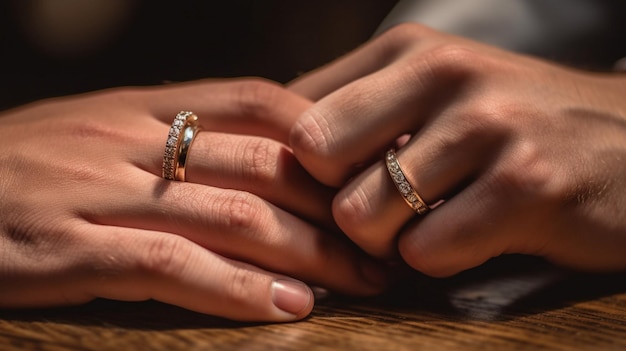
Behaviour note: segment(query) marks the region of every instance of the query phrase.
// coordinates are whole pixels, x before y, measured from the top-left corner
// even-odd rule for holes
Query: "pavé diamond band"
[[[431,209],[421,197],[409,182],[405,176],[401,168],[396,154],[394,149],[391,149],[386,152],[385,160],[388,171],[395,185],[405,202],[416,212],[421,215],[425,214]]]
[[[198,117],[193,113],[189,111],[180,111],[177,115],[171,125],[166,143],[163,160],[162,175],[164,179],[169,180],[185,181],[186,158],[195,137],[201,128],[198,122]]]

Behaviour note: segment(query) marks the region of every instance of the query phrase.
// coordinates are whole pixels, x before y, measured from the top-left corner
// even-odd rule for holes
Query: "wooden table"
[[[534,258],[512,256],[493,260],[481,267],[447,279],[433,279],[415,276],[406,284],[400,285],[384,296],[367,299],[358,299],[335,296],[319,302],[310,317],[301,322],[284,324],[244,324],[198,314],[156,302],[128,303],[101,300],[79,307],[43,310],[0,310],[0,350],[303,350],[585,350],[626,350],[626,274],[606,275],[585,275],[558,269]]]

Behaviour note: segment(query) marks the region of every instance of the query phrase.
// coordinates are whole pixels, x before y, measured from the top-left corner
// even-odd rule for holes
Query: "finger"
[[[146,88],[140,99],[158,119],[169,125],[180,110],[192,111],[197,115],[202,126],[207,130],[221,132],[263,136],[287,143],[289,130],[297,118],[311,103],[304,98],[283,88],[279,85],[268,80],[247,78],[249,79],[205,80],[174,84],[150,88]]]
[[[397,153],[397,158],[405,178],[413,188],[428,205],[434,205],[453,196],[472,180],[496,155],[504,136],[495,129],[488,132],[471,117],[458,118],[457,113],[441,116],[404,145]],[[414,210],[405,202],[388,171],[385,161],[381,160],[352,180],[338,193],[333,203],[333,215],[339,226],[348,236],[367,252],[378,257],[393,257],[396,253],[396,235],[411,220],[421,220]]]
[[[201,130],[196,136],[188,152],[186,163],[186,181],[226,188],[248,191],[263,197],[283,208],[329,228],[336,228],[330,212],[330,204],[334,191],[318,183],[305,171],[285,145],[268,138],[219,133],[208,130]],[[124,143],[111,145],[116,154],[126,155],[130,163],[157,176],[161,176],[165,146],[170,128],[161,123],[144,123],[141,127],[131,120],[128,125],[133,127],[135,133],[141,132],[141,137],[131,139],[134,144],[131,148],[127,139]]]
[[[511,197],[511,194],[503,191],[499,194],[493,192],[493,186],[483,180],[475,183],[430,213],[420,221],[411,223],[400,235],[398,247],[403,259],[413,268],[428,275],[438,277],[446,277],[480,265],[489,259],[508,252],[534,254],[538,252],[526,251],[527,248],[544,246],[532,239],[533,225],[521,224],[516,216],[526,204]],[[521,245],[517,246],[513,238],[521,239]]]
[[[488,226],[480,223],[487,223],[495,218],[490,215],[486,217],[484,212],[490,205],[486,203],[484,198],[477,197],[470,191],[465,191],[445,203],[420,221],[411,223],[407,228],[400,233],[398,244],[399,251],[404,260],[413,268],[425,274],[436,277],[446,277],[479,265],[489,259],[502,253],[502,242],[498,242],[498,236]]]
[[[181,237],[163,233],[116,227],[103,226],[96,229],[93,247],[99,249],[92,252],[91,266],[97,268],[86,287],[92,296],[119,300],[136,301],[153,299],[203,313],[239,320],[266,321],[290,321],[303,318],[311,311],[314,301],[312,292],[304,283],[245,264],[218,256]]]
[[[399,61],[390,66],[371,75],[353,82],[327,96],[303,113],[292,129],[290,137],[290,144],[296,156],[313,176],[324,183],[333,186],[339,186],[352,176],[361,165],[368,165],[399,137],[405,134],[415,134],[434,115],[440,112],[451,97],[464,89],[462,82],[471,69],[464,61],[465,53],[446,48],[438,52],[412,58],[407,62]]]
[[[419,25],[402,25],[395,28],[335,61],[297,78],[287,85],[290,90],[313,101],[317,101],[325,96],[358,79],[371,74],[387,66],[410,48],[420,46],[428,46],[430,42],[420,39],[432,37],[435,32],[429,28]]]
[[[164,233],[117,227],[97,226],[74,220],[65,234],[62,249],[49,245],[41,249],[55,249],[55,254],[37,255],[37,264],[28,264],[33,255],[17,255],[19,268],[13,271],[16,277],[1,293],[0,305],[12,307],[39,307],[82,304],[99,297],[128,301],[157,300],[200,312],[240,320],[271,321],[289,321],[303,318],[309,313],[314,303],[310,289],[304,284],[291,278],[265,271],[252,266],[218,256],[181,237]]]
[[[554,239],[551,233],[559,233],[557,215],[562,212],[565,205],[561,180],[554,178],[554,169],[550,161],[538,156],[537,146],[524,140],[508,141],[506,148],[500,147],[483,169],[470,184],[427,215],[419,222],[413,222],[400,234],[399,251],[407,263],[421,272],[438,277],[445,277],[479,265],[491,258],[507,253],[517,253],[543,256]]]
[[[312,178],[297,161],[289,149],[284,145],[267,138],[241,136],[230,134],[205,132],[200,132],[188,156],[187,180],[194,183],[210,185],[215,187],[247,191],[267,200],[279,207],[328,228],[336,228],[331,213],[330,206],[335,190],[322,185]]]
[[[189,150],[186,161],[185,181],[217,187],[247,191],[264,198],[282,208],[328,228],[336,228],[331,212],[330,206],[335,190],[322,185],[311,177],[297,161],[291,152],[285,145],[268,138],[219,133],[205,130],[198,133]],[[161,177],[165,141],[153,135],[162,133],[145,133],[151,135],[150,141],[135,147],[130,155],[131,163],[152,174]],[[163,135],[167,135],[167,128],[162,128]]]
[[[204,247],[221,255],[249,263],[272,271],[297,277],[311,283],[344,293],[368,295],[380,292],[386,282],[381,267],[342,236],[316,227],[250,193],[227,189],[221,189],[191,183],[171,182],[156,179],[134,189],[126,189],[124,199],[114,195],[107,199],[100,199],[99,204],[83,211],[82,216],[90,222],[113,226],[139,228],[173,233],[187,238]]]

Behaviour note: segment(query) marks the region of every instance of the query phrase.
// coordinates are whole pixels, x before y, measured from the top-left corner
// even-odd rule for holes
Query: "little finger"
[[[199,312],[238,320],[283,322],[302,319],[311,311],[314,301],[312,292],[304,283],[284,276],[265,271],[254,266],[219,256],[182,237],[164,233],[117,227],[101,226],[97,230],[93,245],[96,249],[92,258],[92,267],[98,267],[97,273],[86,285],[92,296],[129,301],[153,299]]]

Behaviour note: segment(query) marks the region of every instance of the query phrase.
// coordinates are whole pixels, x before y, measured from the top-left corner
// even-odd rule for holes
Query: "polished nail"
[[[312,293],[308,286],[301,282],[293,280],[279,279],[281,280],[275,280],[272,284],[273,295],[272,297],[274,305],[280,309],[293,315],[297,315],[307,308],[311,301],[312,297]]]

